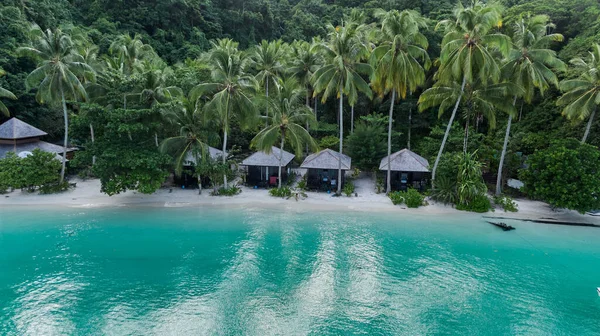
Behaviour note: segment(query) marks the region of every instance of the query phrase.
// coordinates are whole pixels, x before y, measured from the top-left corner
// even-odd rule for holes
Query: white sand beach
[[[162,188],[153,194],[148,195],[130,191],[113,196],[109,196],[100,192],[100,181],[96,179],[83,180],[73,179],[77,187],[64,193],[48,195],[24,192],[19,190],[0,196],[0,210],[4,208],[24,206],[60,206],[77,208],[96,207],[149,206],[168,207],[205,206],[215,206],[239,208],[260,207],[279,208],[291,211],[331,211],[392,212],[428,216],[452,215],[467,214],[450,206],[428,200],[429,205],[415,209],[411,209],[399,205],[395,206],[385,194],[376,194],[372,179],[362,178],[355,181],[357,197],[334,197],[328,193],[307,192],[308,197],[300,200],[275,198],[269,195],[267,190],[242,187],[242,192],[238,195],[230,197],[218,197],[209,195],[211,190],[204,190],[200,196],[197,189]],[[600,218],[582,214],[568,210],[553,210],[545,203],[522,199],[517,199],[519,212],[513,213],[499,209],[481,215],[492,217],[531,220],[548,220],[577,223],[600,224]]]

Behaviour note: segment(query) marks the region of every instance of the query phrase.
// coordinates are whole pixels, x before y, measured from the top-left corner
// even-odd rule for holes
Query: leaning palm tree
[[[371,56],[371,62],[374,67],[372,82],[373,90],[382,97],[391,91],[391,99],[389,111],[388,132],[388,164],[386,193],[391,192],[391,165],[389,161],[391,156],[391,140],[393,117],[393,111],[397,92],[401,98],[405,99],[408,91],[412,92],[425,82],[425,70],[421,62],[423,62],[426,69],[430,66],[430,61],[426,50],[428,46],[427,38],[419,32],[419,28],[427,28],[426,21],[416,11],[406,11],[400,12],[396,10],[388,11],[379,10],[375,12],[375,16],[380,20],[381,27],[378,38],[379,46],[375,48]]]
[[[27,90],[37,86],[36,99],[41,103],[62,103],[64,123],[64,141],[63,156],[60,183],[64,181],[66,162],[66,154],[68,143],[68,115],[66,103],[66,99],[77,100],[87,100],[87,93],[80,79],[86,76],[93,80],[95,74],[92,68],[86,64],[82,56],[78,54],[70,37],[63,33],[60,29],[43,31],[35,24],[32,29],[32,46],[19,48],[19,53],[34,58],[38,63],[37,68],[30,73],[26,79]]]
[[[493,84],[485,84],[478,80],[474,82],[467,84],[462,88],[457,82],[452,82],[448,85],[443,85],[440,83],[422,93],[421,97],[422,99],[421,108],[426,109],[439,106],[439,118],[459,100],[461,103],[465,125],[465,130],[463,140],[463,151],[466,155],[469,133],[470,121],[481,115],[487,121],[491,129],[495,128],[496,124],[496,111],[504,112],[510,116],[515,114],[516,110],[514,105],[508,98],[515,94],[521,94],[521,87],[508,82]]]
[[[164,139],[159,148],[161,152],[170,154],[174,159],[175,173],[180,176],[188,158],[193,158],[195,164],[199,165],[209,157],[209,144],[218,141],[218,136],[210,116],[202,110],[201,101],[181,97],[181,103],[170,109],[165,110],[163,115],[165,120],[178,129],[178,135]],[[202,194],[202,176],[198,175],[199,193]]]
[[[266,105],[266,112],[265,116],[269,116],[269,85],[270,83],[272,88],[276,88],[280,76],[284,73],[285,69],[284,65],[285,51],[282,41],[279,40],[270,42],[263,40],[260,45],[256,46],[252,52],[248,64],[256,73],[256,78],[259,83],[265,87]]]
[[[284,146],[287,144],[293,148],[298,156],[301,155],[303,147],[306,146],[313,150],[317,149],[316,143],[307,130],[303,125],[307,123],[309,124],[315,122],[314,115],[309,107],[302,105],[302,99],[305,94],[305,90],[295,78],[291,77],[282,81],[279,87],[278,93],[274,103],[271,115],[265,118],[270,119],[266,127],[257,134],[251,142],[251,146],[260,151],[270,153],[274,144],[280,143],[280,151],[278,173],[278,187],[281,188],[282,184],[282,162]]]
[[[513,47],[502,69],[505,78],[521,88],[523,102],[531,104],[537,88],[542,96],[551,85],[558,86],[558,81],[555,71],[566,71],[565,64],[557,57],[556,52],[548,48],[554,42],[560,42],[564,37],[560,34],[548,34],[549,30],[555,26],[549,22],[549,17],[545,15],[535,15],[537,16],[525,17],[521,16],[512,26],[512,39]],[[500,195],[502,191],[502,176],[503,166],[508,144],[513,115],[509,114],[499,166],[496,187],[496,195]],[[518,95],[514,92],[513,105],[517,103]]]
[[[17,98],[12,92],[8,90],[3,88],[0,85],[0,98],[6,98],[14,100],[18,99]],[[6,117],[10,116],[9,110],[8,109],[1,100],[0,103],[0,112],[4,114]],[[0,76],[4,76],[6,74],[5,71],[0,68]]]
[[[561,91],[566,92],[557,101],[557,105],[566,105],[562,113],[569,119],[584,120],[588,117],[588,122],[581,142],[585,143],[589,134],[596,112],[597,108],[600,103],[600,45],[595,43],[590,51],[588,61],[581,58],[575,58],[570,61],[577,71],[581,71],[580,75],[577,79],[565,80],[560,83],[560,87]]]
[[[506,35],[493,31],[501,25],[501,16],[502,8],[494,4],[484,4],[479,1],[475,0],[471,6],[465,8],[460,1],[453,12],[455,20],[444,20],[438,23],[436,29],[444,28],[445,34],[442,41],[442,48],[440,56],[440,66],[436,76],[438,82],[444,85],[454,82],[460,83],[460,91],[464,92],[465,85],[479,79],[483,84],[499,82],[500,76],[500,65],[494,54],[494,50],[499,50],[502,54],[507,55],[510,48],[510,40]],[[456,101],[432,171],[432,187],[434,188],[436,171],[447,140],[448,136],[462,97],[462,92]],[[427,104],[423,104],[426,96],[419,97],[419,110],[424,111]]]
[[[227,142],[231,119],[235,116],[240,122],[241,127],[252,127],[257,118],[257,114],[251,97],[256,91],[258,86],[254,77],[245,74],[243,70],[246,66],[248,61],[245,55],[238,50],[238,43],[228,39],[222,39],[212,43],[212,48],[205,56],[207,62],[212,66],[211,77],[212,82],[200,84],[191,90],[190,95],[194,101],[209,94],[210,100],[205,107],[209,111],[216,114],[223,132],[223,162],[225,165],[227,158]],[[227,177],[224,173],[224,187],[227,188]]]
[[[348,100],[351,106],[356,103],[359,90],[371,98],[372,92],[368,84],[361,75],[371,75],[372,67],[368,64],[359,61],[368,51],[366,47],[359,39],[360,30],[365,27],[361,25],[345,25],[338,27],[329,26],[329,39],[328,43],[318,45],[325,59],[325,65],[315,72],[313,76],[314,90],[313,97],[322,92],[322,101],[325,102],[329,96],[336,94],[339,99],[339,121],[340,137],[339,146],[340,154],[343,152],[343,100],[344,94],[348,95]],[[338,168],[338,181],[342,181],[342,164],[340,155]],[[341,193],[341,183],[337,183],[337,194]]]

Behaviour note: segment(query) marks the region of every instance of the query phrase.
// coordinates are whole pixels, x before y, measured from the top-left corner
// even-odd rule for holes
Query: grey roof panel
[[[43,151],[57,154],[57,159],[62,160],[63,147],[42,141],[33,142],[15,145],[5,144],[0,144],[0,159],[4,158],[8,152],[13,152],[17,154],[24,152],[31,152],[35,149],[39,149]],[[69,148],[66,152],[70,152],[74,150],[73,148]]]
[[[282,162],[282,166],[287,166],[295,157],[295,155],[284,150],[283,151],[278,148],[273,146],[270,154],[263,152],[256,152],[244,160],[242,161],[241,165],[248,166],[262,166],[277,167],[279,166],[280,158],[281,156]]]
[[[222,157],[224,152],[220,150],[209,146],[209,154],[211,158],[215,160]],[[188,152],[185,159],[185,163],[188,164],[195,164],[196,162],[195,158],[193,157],[191,152]]]
[[[402,150],[397,152],[390,155],[390,162],[392,171],[419,172],[429,172],[429,165],[428,161],[424,158],[413,152],[407,149]],[[386,156],[381,160],[379,169],[385,171],[388,169],[388,157]]]
[[[301,166],[301,168],[320,169],[339,169],[339,162],[340,156],[342,161],[342,170],[351,170],[351,158],[348,156],[332,150],[330,149],[325,149],[319,152],[309,155],[304,161]]]
[[[39,137],[47,135],[47,133],[32,126],[16,118],[12,118],[1,125],[0,126],[0,139],[21,139],[26,138]]]

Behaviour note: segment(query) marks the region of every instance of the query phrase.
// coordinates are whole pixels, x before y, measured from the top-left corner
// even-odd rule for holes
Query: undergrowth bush
[[[507,212],[516,212],[518,211],[518,207],[516,203],[511,197],[503,195],[499,196],[494,197],[494,203],[499,206],[500,206]]]
[[[237,195],[241,193],[241,188],[240,188],[237,186],[232,186],[228,188],[221,188],[216,191],[217,192],[214,191],[210,194],[213,196],[233,196]]]
[[[476,196],[468,203],[461,203],[456,205],[456,209],[459,210],[474,212],[481,213],[489,212],[492,208],[490,200],[485,194],[481,194]]]
[[[291,197],[292,195],[292,190],[288,187],[284,187],[280,188],[273,188],[269,190],[269,194],[274,197],[287,198]]]
[[[355,185],[351,182],[347,181],[349,182],[345,183],[343,190],[343,192],[347,197],[351,197],[355,190]]]
[[[415,189],[409,189],[406,191],[402,191],[390,192],[389,196],[391,200],[394,205],[405,203],[407,207],[412,208],[418,208],[424,204],[424,196]]]

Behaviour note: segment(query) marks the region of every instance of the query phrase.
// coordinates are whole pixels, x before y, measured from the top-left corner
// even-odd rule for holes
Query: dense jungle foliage
[[[65,116],[71,121],[69,143],[81,148],[68,169],[101,177],[103,191],[112,194],[131,189],[152,193],[172,170],[180,172],[186,152],[199,159],[210,145],[236,154],[229,159],[238,160],[252,150],[281,145],[301,157],[306,149],[338,148],[341,139],[346,153],[357,156],[354,162],[363,170],[377,169],[379,157],[388,153],[388,122],[391,122],[390,152],[407,147],[428,159],[444,176],[451,154],[478,152],[464,161],[475,160],[487,188],[473,180],[477,190],[494,190],[500,165],[501,185],[527,167],[563,169],[564,180],[583,178],[598,182],[599,171],[591,168],[579,177],[567,167],[541,158],[539,153],[557,151],[555,140],[574,138],[587,144],[583,150],[570,143],[568,151],[597,153],[600,142],[600,119],[595,114],[600,98],[600,4],[596,0],[501,0],[493,3],[447,0],[337,0],[4,0],[0,5],[0,123],[14,116],[49,133],[46,141],[62,143]],[[586,185],[585,205],[563,200],[554,204],[584,211],[600,207],[600,185]],[[530,197],[547,200],[550,194],[577,192],[556,182],[555,191],[529,184],[525,190]],[[457,205],[466,201],[456,189],[461,177],[444,191]],[[577,157],[583,167],[598,167],[597,154]],[[344,120],[340,139],[340,117]]]

